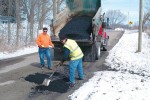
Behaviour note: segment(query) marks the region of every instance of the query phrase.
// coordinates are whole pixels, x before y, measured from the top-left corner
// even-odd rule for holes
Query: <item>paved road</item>
[[[63,72],[62,70],[54,74],[54,79],[50,84],[48,87],[42,86],[41,84],[46,77],[55,70],[55,66],[52,71],[50,71],[46,68],[43,70],[40,69],[39,62],[38,54],[37,53],[30,55],[23,56],[15,58],[8,59],[1,61],[0,62],[0,100],[66,100],[68,99],[68,95],[72,94],[75,90],[79,88],[82,84],[86,82],[93,76],[93,72],[98,71],[104,71],[108,70],[108,67],[104,65],[105,60],[106,56],[107,58],[108,52],[102,52],[101,54],[101,58],[98,60],[94,62],[84,62],[83,64],[85,75],[85,80],[81,81],[80,80],[76,80],[76,86],[74,87],[70,90],[67,84],[66,83],[67,79],[62,76],[64,75],[59,73],[59,72]],[[117,43],[121,36],[122,36],[123,32],[117,31],[108,31],[110,38],[108,45],[108,51]],[[54,66],[58,63],[57,61],[53,61]]]

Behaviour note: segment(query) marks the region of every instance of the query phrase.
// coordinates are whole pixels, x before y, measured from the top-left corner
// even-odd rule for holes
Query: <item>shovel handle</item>
[[[61,66],[62,65],[58,64],[56,67],[56,69],[49,77],[50,79],[53,75],[57,70],[57,68]]]

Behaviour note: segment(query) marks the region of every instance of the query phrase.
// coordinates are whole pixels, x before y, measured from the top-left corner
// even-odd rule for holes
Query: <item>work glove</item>
[[[53,46],[49,46],[49,48],[54,48],[54,44]]]
[[[52,46],[49,46],[49,48],[52,48]]]
[[[44,47],[44,45],[41,45],[41,47]]]
[[[43,48],[45,46],[43,45],[39,45],[40,48]]]
[[[54,48],[54,45],[52,45],[52,48]]]

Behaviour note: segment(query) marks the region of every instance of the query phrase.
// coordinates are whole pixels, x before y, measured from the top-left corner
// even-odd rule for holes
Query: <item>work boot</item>
[[[69,86],[71,88],[75,86],[75,83],[70,83]]]
[[[46,66],[45,65],[41,65],[41,69],[44,70],[42,69]]]
[[[77,78],[77,80],[85,80],[82,78]]]
[[[75,85],[75,83],[69,83],[71,82],[68,83],[67,81],[68,86],[68,90],[66,91],[68,91],[72,90]]]
[[[48,66],[48,69],[51,70],[52,70],[52,68]]]

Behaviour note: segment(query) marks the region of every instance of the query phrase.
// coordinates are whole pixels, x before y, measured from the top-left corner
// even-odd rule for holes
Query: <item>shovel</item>
[[[55,71],[47,78],[45,78],[42,84],[42,85],[46,86],[50,86],[49,85],[51,81],[51,79],[54,74],[57,70],[60,65],[57,65],[57,67]]]

